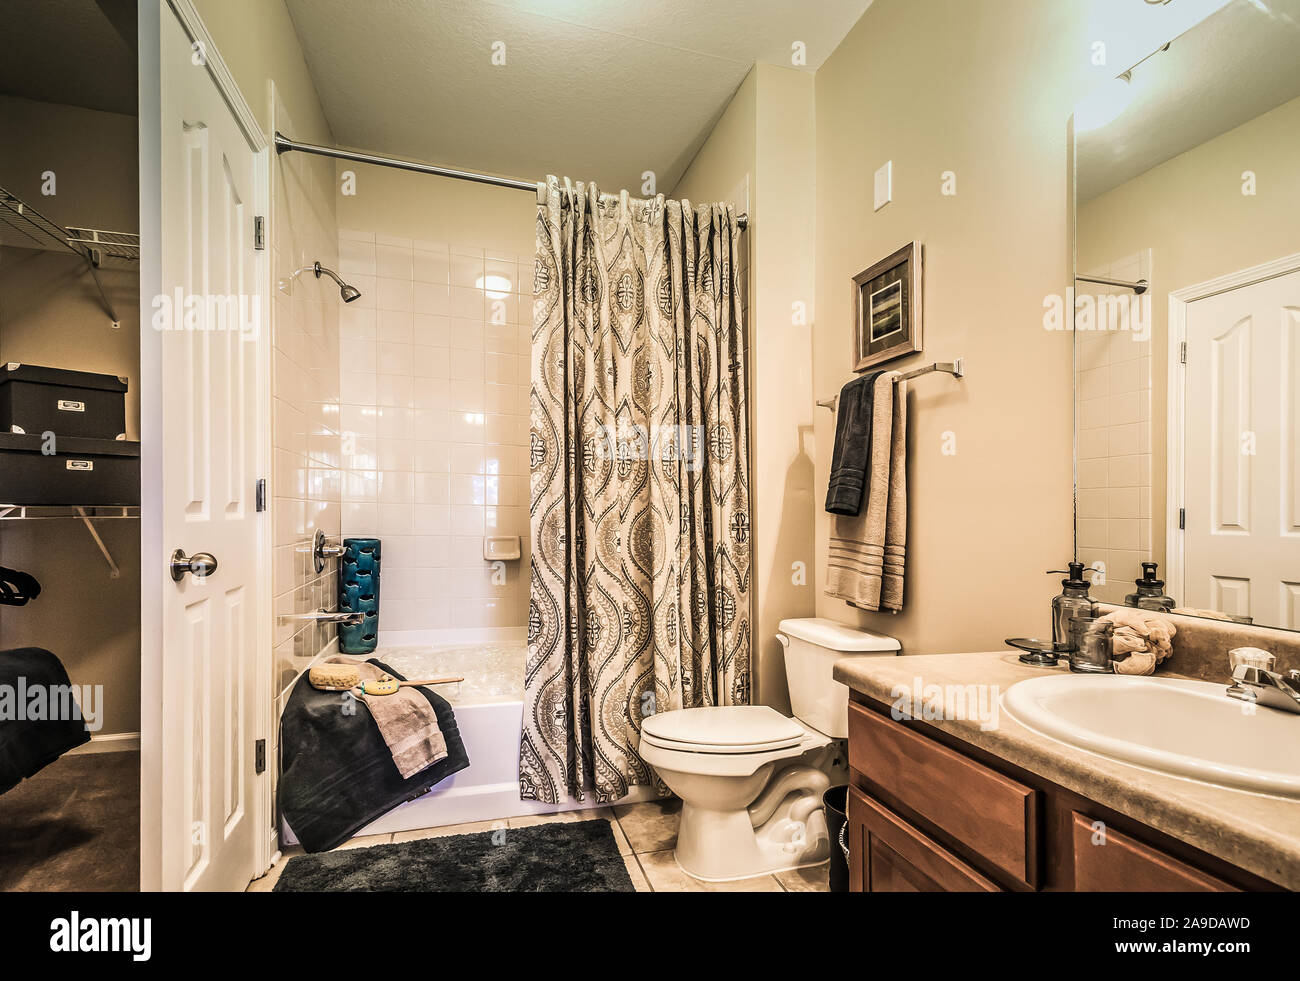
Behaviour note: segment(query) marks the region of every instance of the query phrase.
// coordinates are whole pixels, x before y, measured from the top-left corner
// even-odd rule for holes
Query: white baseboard
[[[130,751],[139,752],[141,747],[141,737],[139,732],[97,735],[92,734],[91,741],[69,751],[65,755],[78,755],[113,752]]]

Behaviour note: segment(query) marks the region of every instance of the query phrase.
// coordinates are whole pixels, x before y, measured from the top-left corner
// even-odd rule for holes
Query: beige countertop
[[[987,705],[1017,682],[1069,670],[1063,664],[1055,668],[1036,668],[1019,662],[1017,652],[998,652],[862,658],[837,662],[833,677],[852,689],[898,709],[987,752],[1263,878],[1293,890],[1300,890],[1300,801],[1239,791],[1171,776],[1113,760],[1052,739],[1020,725],[999,704],[993,727],[976,719],[955,719],[958,694],[942,692],[943,686],[988,685],[998,689],[985,695]]]

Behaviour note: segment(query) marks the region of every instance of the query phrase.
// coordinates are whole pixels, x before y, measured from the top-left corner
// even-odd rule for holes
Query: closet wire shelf
[[[120,327],[120,321],[100,279],[98,271],[105,258],[138,261],[140,257],[140,239],[137,233],[109,231],[78,226],[64,228],[6,189],[0,186],[0,221],[39,248],[63,250],[78,256],[86,263],[114,328]]]
[[[75,519],[83,523],[108,566],[111,579],[120,579],[120,570],[94,524],[96,520],[140,518],[139,506],[44,506],[0,504],[0,521],[13,520],[42,520]]]
[[[138,234],[85,228],[70,226],[67,230],[69,234],[69,244],[87,251],[97,266],[104,256],[126,260],[140,260],[140,243]]]
[[[71,519],[91,518],[97,520],[138,518],[140,513],[139,506],[64,506],[0,504],[0,520]]]

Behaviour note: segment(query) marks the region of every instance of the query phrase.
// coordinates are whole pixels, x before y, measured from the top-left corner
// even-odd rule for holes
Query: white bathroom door
[[[1184,605],[1254,618],[1257,623],[1300,628],[1300,401],[1300,274],[1299,270],[1189,303],[1186,313],[1185,560],[1186,579]]]
[[[269,687],[271,678],[258,676],[262,581],[259,566],[266,515],[256,509],[262,412],[259,407],[265,292],[263,262],[255,246],[255,198],[261,173],[259,156],[210,73],[207,58],[166,6],[161,22],[161,298],[154,311],[154,328],[160,331],[162,479],[162,596],[161,817],[163,889],[241,891],[258,872],[259,838],[267,835],[257,802],[268,775],[256,772],[257,738],[265,735],[256,686]]]

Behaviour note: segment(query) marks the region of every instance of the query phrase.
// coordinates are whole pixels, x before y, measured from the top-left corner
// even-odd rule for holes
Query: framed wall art
[[[854,344],[855,372],[861,373],[870,368],[922,350],[922,250],[919,243],[913,242],[853,278]]]

